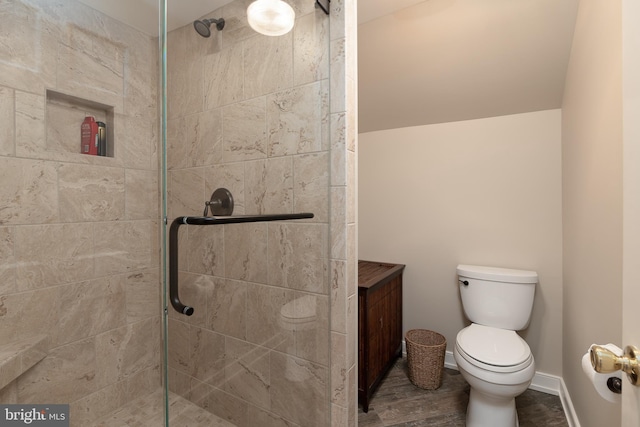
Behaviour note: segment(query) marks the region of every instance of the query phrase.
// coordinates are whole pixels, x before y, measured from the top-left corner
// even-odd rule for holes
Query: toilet
[[[317,322],[317,297],[313,295],[305,295],[285,303],[281,308],[278,323],[283,330],[295,333],[304,333],[304,331],[314,330],[318,327]],[[299,363],[293,357],[286,357],[284,376],[290,381],[295,382],[303,382],[308,380],[311,376],[308,369],[302,369]]]
[[[454,358],[463,377],[470,385],[470,394],[466,417],[466,427],[514,427],[519,425],[515,405],[515,397],[524,392],[530,384],[535,372],[535,363],[528,344],[515,332],[527,327],[530,319],[538,277],[536,272],[501,268],[466,265],[458,265],[457,269],[459,288],[464,312],[472,323],[457,334],[454,350]]]

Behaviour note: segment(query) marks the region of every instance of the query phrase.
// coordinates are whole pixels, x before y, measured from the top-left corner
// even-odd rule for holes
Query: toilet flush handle
[[[460,280],[459,278],[459,283],[461,283],[465,286],[468,286],[469,284],[470,283],[466,280]]]
[[[626,346],[623,356],[619,356],[602,346],[595,345],[590,348],[590,357],[591,363],[595,371],[599,373],[610,373],[620,370],[626,373],[628,378],[632,385],[640,386],[638,382],[640,374],[640,366],[637,359],[640,357],[640,350],[633,346]]]

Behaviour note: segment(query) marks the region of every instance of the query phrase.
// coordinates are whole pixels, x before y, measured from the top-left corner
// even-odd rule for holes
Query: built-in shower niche
[[[70,153],[91,157],[114,157],[114,107],[109,105],[50,90],[46,90],[46,151]],[[95,120],[106,124],[106,156],[89,156],[81,153],[81,126],[86,116],[93,116]]]

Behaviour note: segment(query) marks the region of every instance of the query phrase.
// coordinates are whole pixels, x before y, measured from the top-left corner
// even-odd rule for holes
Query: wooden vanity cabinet
[[[368,412],[369,400],[383,377],[392,366],[397,358],[402,356],[402,275],[405,265],[366,261],[358,261],[358,268],[358,342],[359,347],[358,386],[358,399],[363,408],[364,412]]]

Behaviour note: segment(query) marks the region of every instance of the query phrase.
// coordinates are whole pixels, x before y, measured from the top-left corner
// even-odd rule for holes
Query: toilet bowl
[[[529,347],[514,331],[503,330],[475,324],[472,324],[458,333],[454,349],[454,358],[463,377],[470,385],[470,398],[467,410],[467,427],[479,427],[518,426],[518,421],[515,405],[515,397],[527,389],[535,373],[535,363]]]
[[[313,295],[304,295],[285,304],[281,308],[278,323],[283,330],[295,333],[303,333],[301,332],[312,330],[317,328],[317,297]],[[285,377],[292,382],[303,382],[309,379],[310,375],[309,370],[302,367],[293,357],[287,357],[285,365]]]
[[[537,273],[530,271],[463,265],[458,265],[459,286],[464,312],[472,323],[457,334],[454,350],[454,358],[463,377],[470,385],[470,394],[466,417],[466,427],[515,427],[519,425],[514,398],[527,389],[535,373],[535,363],[529,345],[515,332],[528,326],[532,309]]]

